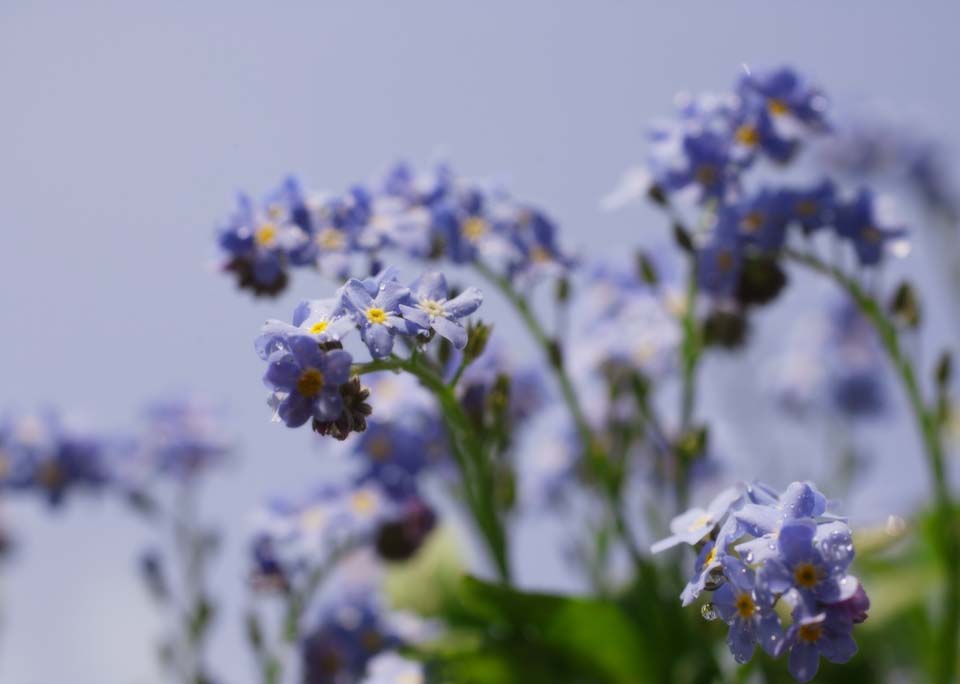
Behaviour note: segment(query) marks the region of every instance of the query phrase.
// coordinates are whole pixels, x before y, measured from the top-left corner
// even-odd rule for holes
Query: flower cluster
[[[272,501],[255,513],[253,542],[251,547],[253,563],[252,579],[254,586],[265,589],[285,589],[302,581],[305,576],[315,569],[336,561],[341,555],[362,548],[373,548],[381,559],[388,561],[404,560],[413,555],[434,528],[437,518],[429,505],[414,489],[392,493],[373,481],[359,477],[354,483],[344,486],[325,485],[300,500],[278,499]]]
[[[542,211],[516,201],[500,188],[460,178],[446,164],[420,175],[405,164],[397,164],[376,182],[353,186],[344,194],[316,199],[304,193],[295,180],[288,180],[258,205],[244,195],[235,214],[219,231],[219,243],[226,256],[223,268],[235,274],[240,286],[257,294],[274,295],[286,288],[290,268],[309,266],[335,277],[346,278],[354,271],[353,257],[363,257],[375,263],[381,250],[390,249],[421,260],[443,256],[459,264],[480,259],[511,280],[562,274],[575,263],[558,245],[555,224]]]
[[[781,494],[760,483],[728,489],[717,496],[706,509],[695,508],[676,517],[671,524],[672,536],[654,545],[653,551],[661,551],[684,542],[699,549],[694,575],[682,593],[682,603],[687,606],[708,590],[713,596],[701,611],[709,619],[720,618],[729,625],[727,644],[738,663],[749,661],[758,645],[774,658],[788,653],[788,670],[800,682],[810,681],[817,672],[820,656],[838,664],[850,660],[857,650],[851,633],[855,624],[865,621],[870,602],[858,580],[847,572],[855,554],[851,532],[845,521],[827,512],[827,499],[809,482],[794,482]],[[790,609],[791,621],[784,630],[779,603]]]
[[[401,284],[394,269],[389,268],[368,279],[349,279],[330,299],[304,301],[297,306],[291,324],[274,320],[267,321],[255,343],[257,354],[269,364],[263,381],[273,392],[271,400],[280,419],[289,427],[297,427],[311,420],[316,431],[343,439],[350,433],[365,431],[370,408],[366,401],[368,393],[351,374],[352,355],[342,347],[342,339],[356,329],[373,359],[384,359],[391,356],[398,335],[413,344],[437,335],[446,339],[457,349],[464,349],[469,334],[461,321],[476,311],[484,299],[479,290],[471,286],[453,297],[443,273],[426,272],[408,286]]]
[[[60,505],[69,491],[81,489],[96,491],[102,490],[114,481],[113,464],[120,453],[119,445],[104,437],[79,428],[53,411],[35,415],[29,414],[7,416],[0,424],[0,489],[42,493],[52,505]]]
[[[361,680],[373,658],[380,654],[391,653],[402,645],[403,641],[386,619],[377,603],[366,593],[346,595],[324,606],[316,625],[306,636],[301,646],[301,653],[303,668],[302,681],[308,684],[350,684]],[[392,665],[388,663],[376,665],[377,670],[386,669]],[[371,676],[375,672],[371,663]],[[416,679],[412,679],[410,684],[415,684]]]
[[[852,246],[861,266],[879,265],[887,249],[901,244],[904,230],[887,224],[870,189],[862,188],[847,194],[826,178],[801,188],[778,185],[747,188],[745,172],[763,158],[782,166],[792,161],[811,136],[829,135],[825,99],[818,89],[791,69],[783,68],[763,73],[746,73],[738,82],[735,94],[717,98],[704,97],[683,103],[675,120],[652,131],[653,151],[650,163],[653,176],[652,197],[662,203],[669,197],[689,197],[709,211],[710,229],[695,242],[700,289],[722,300],[734,300],[743,305],[765,303],[782,287],[782,276],[771,262],[786,244],[791,228],[807,236],[826,228]]]

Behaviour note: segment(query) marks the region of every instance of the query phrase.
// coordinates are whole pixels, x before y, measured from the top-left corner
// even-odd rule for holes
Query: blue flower
[[[432,436],[422,431],[394,422],[371,421],[367,429],[354,444],[355,453],[362,457],[365,463],[365,469],[360,477],[360,481],[372,480],[378,483],[394,498],[402,500],[416,491],[416,477],[433,462],[431,455],[438,454],[432,447]]]
[[[753,71],[744,74],[738,85],[738,94],[747,101],[760,97],[767,112],[774,118],[788,118],[797,120],[810,130],[821,132],[830,129],[825,114],[828,103],[821,91],[788,66],[761,72]]]
[[[141,454],[150,463],[151,468],[179,479],[188,479],[219,465],[223,462],[231,450],[231,445],[224,435],[224,430],[216,411],[198,398],[185,397],[154,402],[148,406],[145,412],[147,424],[139,445]]]
[[[791,216],[789,206],[791,198],[788,193],[764,188],[739,205],[739,233],[745,243],[767,252],[773,252],[780,249],[785,242],[787,223]]]
[[[826,499],[810,482],[794,482],[789,485],[783,494],[776,502],[761,504],[748,503],[735,513],[743,530],[756,538],[738,545],[737,550],[748,563],[758,563],[777,555],[776,541],[783,526],[789,521],[804,518],[815,518],[823,515],[826,509]]]
[[[872,266],[880,263],[890,243],[899,244],[907,233],[903,228],[886,228],[879,225],[879,218],[876,214],[874,196],[869,190],[861,189],[852,201],[840,202],[836,209],[835,227],[840,236],[852,242],[860,263],[865,266]]]
[[[484,299],[478,288],[471,287],[452,299],[448,299],[448,290],[445,277],[441,273],[432,272],[421,275],[410,287],[411,304],[400,304],[399,308],[404,318],[414,323],[424,331],[434,330],[438,334],[451,341],[456,349],[463,349],[467,342],[467,331],[458,320],[476,312]]]
[[[324,606],[317,624],[307,635],[301,646],[303,681],[308,684],[338,684],[357,681],[362,677],[371,658],[382,651],[397,648],[403,644],[387,625],[378,605],[370,595],[353,593],[345,596],[339,596]]]
[[[680,150],[664,160],[655,160],[655,165],[660,167],[655,173],[658,186],[668,193],[672,193],[692,187],[696,189],[699,200],[724,199],[730,190],[737,186],[737,169],[731,154],[731,142],[726,136],[707,130],[683,134]]]
[[[742,264],[742,239],[739,234],[740,213],[736,209],[725,206],[718,211],[717,222],[709,242],[697,250],[696,258],[698,287],[705,292],[718,297],[732,295],[736,288]]]
[[[298,427],[313,418],[319,421],[335,420],[343,410],[339,386],[347,382],[352,361],[350,354],[343,350],[323,351],[310,335],[289,338],[285,348],[273,352],[268,359],[268,368],[264,377],[264,383],[282,396],[277,407],[278,415],[288,427]]]
[[[262,205],[258,206],[246,195],[240,195],[236,212],[219,232],[219,245],[228,254],[225,269],[234,272],[240,286],[252,289],[257,294],[276,294],[285,288],[287,280],[287,268],[291,254],[301,249],[309,239],[307,218],[298,185],[292,180],[288,180],[279,190],[270,195]]]
[[[853,559],[854,551],[849,529],[843,522],[833,522],[819,526],[810,519],[785,520],[777,536],[777,555],[766,559],[758,575],[758,585],[776,596],[795,588],[811,610],[820,604],[836,603],[850,598],[860,585],[855,578],[846,575],[846,571]]]
[[[724,576],[728,579],[713,595],[711,602],[718,615],[730,626],[727,643],[737,662],[745,663],[750,660],[757,644],[770,655],[778,656],[784,640],[783,630],[778,616],[774,609],[776,597],[756,591],[754,571],[741,561],[731,556],[725,556],[722,563]]]
[[[658,553],[682,543],[690,545],[697,544],[714,531],[732,510],[743,504],[743,493],[740,487],[731,487],[720,492],[710,503],[706,509],[694,507],[674,518],[669,525],[672,535],[653,544],[651,548],[651,553]]]
[[[401,316],[400,305],[409,297],[410,291],[393,280],[382,281],[375,293],[370,293],[368,284],[356,279],[351,279],[340,289],[340,296],[344,306],[360,329],[362,338],[374,359],[385,358],[392,353],[395,333],[409,334],[410,330],[407,323]]]
[[[811,188],[803,190],[785,190],[788,213],[791,221],[801,226],[804,233],[808,235],[822,228],[833,225],[836,202],[836,190],[834,184],[828,179]]]
[[[732,155],[737,162],[746,166],[754,161],[758,153],[762,153],[774,161],[783,164],[791,160],[798,150],[798,142],[785,136],[777,127],[772,115],[762,106],[747,99],[732,122],[733,128],[732,138],[733,142]]]
[[[787,631],[783,648],[789,650],[788,663],[789,673],[800,682],[810,682],[818,672],[820,656],[833,663],[846,663],[857,653],[857,647],[852,635],[853,623],[842,614],[828,609],[813,615],[801,605],[794,610],[793,623]]]
[[[299,303],[293,313],[292,325],[278,320],[268,320],[261,329],[261,333],[255,341],[255,351],[264,360],[277,350],[285,348],[289,337],[310,336],[318,343],[340,342],[349,332],[355,329],[353,318],[347,314],[340,301],[335,298],[317,300],[304,300]]]

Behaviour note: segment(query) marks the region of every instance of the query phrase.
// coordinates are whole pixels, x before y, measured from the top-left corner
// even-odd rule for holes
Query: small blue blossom
[[[302,667],[303,673],[302,681],[306,684],[339,684],[358,681],[363,675],[371,658],[383,651],[401,646],[400,640],[392,631],[386,622],[379,606],[372,596],[363,593],[338,597],[324,606],[316,626],[308,633],[301,646]]]
[[[820,90],[789,66],[765,71],[750,71],[741,78],[737,88],[739,96],[748,101],[759,97],[764,105],[767,112],[775,119],[794,119],[810,130],[819,132],[828,131],[830,127],[826,118],[827,100]]]
[[[745,663],[750,660],[757,644],[770,655],[777,656],[784,640],[783,630],[778,616],[774,609],[776,597],[756,590],[754,571],[740,560],[728,555],[723,560],[723,572],[727,580],[713,595],[712,603],[719,617],[730,626],[726,642],[738,663]]]
[[[672,535],[654,544],[651,548],[651,553],[658,553],[680,544],[694,545],[701,541],[716,529],[731,511],[743,504],[743,493],[739,487],[731,487],[720,492],[710,503],[706,509],[695,507],[681,514],[673,519],[670,524]]]
[[[804,233],[808,235],[825,227],[833,225],[836,202],[836,188],[830,180],[826,180],[808,189],[792,190],[784,190],[788,215],[791,221],[799,225]]]
[[[737,550],[748,563],[760,562],[776,555],[776,541],[782,528],[787,521],[803,518],[817,518],[826,512],[826,499],[810,482],[795,482],[790,485],[781,497],[774,503],[758,504],[748,503],[735,513],[744,531],[756,538],[737,546]]]
[[[231,445],[224,435],[224,428],[217,412],[214,408],[198,398],[192,397],[183,397],[154,402],[145,411],[146,427],[139,441],[139,452],[153,470],[183,480],[189,479],[222,464],[231,451]]]
[[[318,343],[339,342],[356,328],[353,319],[349,316],[340,302],[334,298],[318,300],[304,300],[299,303],[293,313],[292,325],[281,321],[271,319],[264,324],[260,335],[255,341],[255,349],[258,355],[265,360],[275,351],[286,348],[287,341],[290,337],[310,336]]]
[[[740,213],[735,208],[724,206],[719,211],[715,227],[709,241],[697,250],[696,259],[698,288],[716,297],[731,296],[736,288],[741,269],[743,256],[742,241],[740,234]]]
[[[423,331],[433,330],[438,334],[450,341],[456,349],[463,349],[467,342],[467,332],[459,320],[474,313],[482,303],[484,297],[476,287],[470,287],[452,299],[448,299],[448,289],[445,277],[441,273],[431,272],[422,275],[410,287],[410,304],[400,304],[399,308],[404,318],[414,323]]]
[[[841,614],[828,609],[812,615],[801,605],[796,608],[793,615],[793,623],[787,631],[784,643],[784,650],[789,650],[788,663],[788,670],[798,682],[810,682],[815,676],[819,668],[820,656],[833,663],[845,663],[852,659],[858,650],[852,635],[853,623]]]
[[[862,189],[852,200],[839,203],[836,209],[835,226],[838,234],[852,243],[860,263],[865,266],[873,266],[880,263],[888,249],[900,245],[906,233],[905,229],[882,227],[875,206],[875,198],[869,190]]]
[[[288,339],[285,348],[274,351],[267,360],[268,366],[263,382],[281,397],[277,407],[278,415],[288,427],[298,427],[312,418],[318,421],[331,421],[336,419],[342,411],[340,385],[347,382],[352,361],[350,354],[343,350],[323,351],[312,337],[304,335]]]
[[[395,333],[410,334],[408,324],[401,316],[400,305],[410,294],[408,289],[393,281],[382,282],[376,294],[371,294],[365,283],[351,278],[341,289],[341,296],[344,306],[360,329],[362,338],[373,358],[378,359],[388,357],[392,352]]]

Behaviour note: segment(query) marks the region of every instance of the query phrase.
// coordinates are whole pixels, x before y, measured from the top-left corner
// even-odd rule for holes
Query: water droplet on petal
[[[714,607],[713,604],[708,602],[704,604],[701,608],[701,614],[704,619],[708,621],[716,620],[718,616]]]
[[[754,555],[752,551],[748,551],[744,556],[744,561],[749,564],[752,564],[754,559]]]

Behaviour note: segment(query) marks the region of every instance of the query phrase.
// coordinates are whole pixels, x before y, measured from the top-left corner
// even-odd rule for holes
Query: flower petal
[[[483,296],[480,290],[475,287],[468,287],[459,295],[445,304],[444,309],[451,318],[458,319],[469,315],[475,312],[481,305],[483,301]]]

